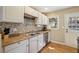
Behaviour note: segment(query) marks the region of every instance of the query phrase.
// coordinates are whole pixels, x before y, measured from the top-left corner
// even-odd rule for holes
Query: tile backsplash
[[[11,28],[9,29],[16,28],[17,29],[16,33],[22,33],[26,32],[33,31],[41,30],[43,28],[39,28],[35,26],[25,26],[24,24],[12,23],[0,23],[0,33],[3,33],[5,27]]]

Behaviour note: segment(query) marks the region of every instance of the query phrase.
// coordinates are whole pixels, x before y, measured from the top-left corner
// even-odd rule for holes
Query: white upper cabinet
[[[22,23],[24,22],[24,7],[22,6],[3,6],[5,7],[0,7],[0,22],[9,22]]]
[[[47,16],[43,15],[43,23],[44,25],[48,25],[49,19],[48,20]]]
[[[38,12],[30,7],[26,6],[24,9],[24,13],[34,17],[38,17]]]
[[[39,13],[39,17],[37,19],[37,23],[35,24],[42,25],[48,25],[49,23],[49,19],[47,18],[48,17],[43,14]]]
[[[43,23],[43,17],[41,13],[38,13],[38,18],[36,18],[36,24],[38,25],[42,25]]]
[[[36,17],[36,24],[39,25],[48,25],[49,20],[48,20],[47,16],[46,16],[43,14],[37,11],[32,8],[27,6],[28,7],[23,8],[25,9],[25,12],[24,13],[31,16]]]

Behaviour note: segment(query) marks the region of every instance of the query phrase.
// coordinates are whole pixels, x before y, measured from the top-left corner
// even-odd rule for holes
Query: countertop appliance
[[[47,30],[47,26],[45,25],[44,24],[42,30],[45,31]]]
[[[4,35],[6,35],[10,33],[10,28],[5,27],[4,30]]]
[[[44,33],[43,37],[44,37],[45,44],[47,45],[48,41],[48,32]],[[42,31],[47,31],[47,26],[45,25],[43,25]]]
[[[48,32],[45,32],[47,33],[44,33],[44,36],[43,34],[45,43],[47,46],[48,40]]]

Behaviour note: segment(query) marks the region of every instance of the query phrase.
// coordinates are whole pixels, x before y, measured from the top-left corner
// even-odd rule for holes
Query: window
[[[51,28],[55,29],[59,29],[59,17],[57,16],[55,17],[49,18],[49,24]]]

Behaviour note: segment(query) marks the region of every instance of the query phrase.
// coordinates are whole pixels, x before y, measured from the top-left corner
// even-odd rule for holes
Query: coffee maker
[[[8,35],[10,32],[10,28],[5,27],[4,30],[4,35]]]
[[[42,30],[45,31],[47,30],[47,26],[45,25],[44,24]]]

